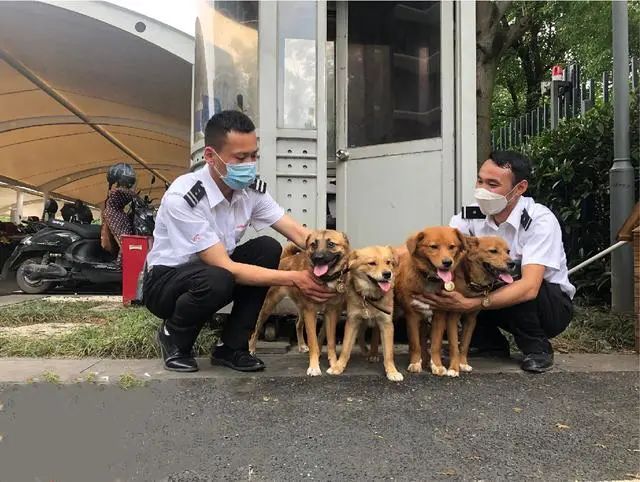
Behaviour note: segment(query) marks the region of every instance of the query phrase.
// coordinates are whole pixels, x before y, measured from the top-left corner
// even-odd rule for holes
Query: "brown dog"
[[[391,247],[387,246],[373,246],[353,251],[349,258],[349,268],[347,280],[347,318],[342,349],[339,360],[326,372],[333,375],[340,375],[347,366],[355,340],[362,327],[361,323],[366,323],[370,326],[379,328],[382,339],[385,372],[390,381],[402,381],[404,376],[395,368],[393,350],[393,299],[394,271],[397,267],[398,261]],[[377,342],[375,334],[371,341],[372,351],[377,350]]]
[[[487,296],[490,291],[503,284],[513,283],[513,278],[509,272],[513,269],[514,264],[509,255],[509,248],[506,242],[501,238],[496,236],[478,237],[468,237],[464,238],[465,250],[465,255],[458,265],[455,274],[455,290],[467,297]],[[478,311],[463,314],[456,312],[436,312],[434,314],[431,336],[431,369],[434,374],[458,377],[460,371],[470,372],[472,368],[468,363],[468,351],[472,335],[475,328]],[[449,353],[449,366],[447,370],[443,365],[440,357],[445,328],[448,337]],[[462,317],[462,340],[459,347],[458,340],[458,323]],[[429,308],[415,299],[412,306],[427,309]],[[423,346],[425,340],[421,339]]]
[[[322,305],[306,298],[297,287],[271,287],[268,293],[258,318],[256,326],[249,343],[250,352],[255,353],[258,331],[279,302],[287,295],[298,307],[299,317],[297,324],[298,341],[301,342],[302,323],[304,323],[309,351],[309,367],[306,375],[315,376],[321,375],[319,360],[321,348],[318,343],[316,330],[317,316],[318,312],[324,312],[329,363],[332,367],[337,360],[336,351],[336,325],[345,305],[345,279],[350,251],[349,241],[345,234],[332,230],[315,231],[307,238],[305,251],[292,254],[296,249],[288,246],[285,250],[286,256],[281,257],[279,269],[286,270],[312,270],[315,276],[330,288],[337,290],[337,295]]]
[[[423,322],[431,318],[432,312],[414,300],[413,294],[440,292],[446,286],[451,290],[456,285],[457,269],[465,254],[465,246],[464,237],[457,229],[448,227],[428,227],[410,237],[406,242],[407,252],[401,256],[396,281],[396,299],[405,312],[409,345],[409,372],[418,373],[422,371],[422,365],[428,355],[426,345],[426,327]],[[432,354],[434,351],[433,340],[442,339],[447,322],[445,312],[434,311],[431,328],[432,344]],[[432,359],[432,371],[437,360]],[[446,374],[446,368],[443,373],[436,373],[441,375]]]
[[[509,247],[505,240],[497,236],[488,236],[484,237],[466,237],[465,241],[467,248],[467,253],[462,265],[464,273],[464,283],[461,283],[459,289],[467,297],[485,297],[496,288],[502,285],[513,283],[513,278],[510,273],[515,265],[509,254]],[[462,314],[462,338],[459,353],[459,361],[454,360],[454,354],[450,354],[449,370],[455,372],[458,365],[460,371],[471,372],[472,368],[468,363],[468,352],[473,332],[475,328],[478,311]]]

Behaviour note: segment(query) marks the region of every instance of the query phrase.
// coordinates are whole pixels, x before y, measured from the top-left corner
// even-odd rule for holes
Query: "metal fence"
[[[526,144],[529,140],[547,130],[556,128],[562,120],[584,115],[589,109],[593,108],[597,97],[601,96],[603,103],[610,103],[613,79],[611,72],[604,72],[600,80],[589,79],[584,82],[581,77],[581,70],[579,65],[572,65],[563,71],[563,80],[554,80],[543,82],[541,86],[542,91],[541,104],[536,108],[518,117],[510,119],[505,126],[492,130],[492,148],[499,150],[508,149]],[[639,81],[640,59],[630,59],[629,68],[629,74],[631,85],[634,91],[639,88]]]

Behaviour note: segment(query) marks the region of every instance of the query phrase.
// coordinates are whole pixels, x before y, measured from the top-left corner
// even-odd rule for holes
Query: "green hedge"
[[[613,108],[610,103],[592,108],[584,117],[565,120],[555,131],[548,131],[532,140],[530,144],[523,147],[523,151],[532,161],[533,172],[530,193],[537,201],[549,207],[557,216],[562,226],[569,267],[574,266],[610,245],[609,222],[609,170],[613,161]],[[609,258],[606,257],[573,275],[571,279],[578,289],[578,295],[591,304],[610,304],[610,293]],[[640,158],[639,140],[638,91],[632,96],[631,109],[631,158],[636,171],[636,201],[638,198],[638,166]]]

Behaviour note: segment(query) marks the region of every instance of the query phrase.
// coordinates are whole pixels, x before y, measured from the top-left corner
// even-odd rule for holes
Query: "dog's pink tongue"
[[[384,293],[385,291],[385,293],[389,291],[391,287],[391,283],[387,281],[382,281],[378,282],[379,286]]]
[[[451,282],[453,276],[452,272],[439,269],[437,271],[437,276],[444,282]]]
[[[510,284],[514,282],[513,277],[509,274],[505,273],[501,273],[499,276],[499,279],[508,284]]]
[[[320,277],[327,273],[330,266],[326,265],[318,265],[313,267],[313,272],[316,277]]]

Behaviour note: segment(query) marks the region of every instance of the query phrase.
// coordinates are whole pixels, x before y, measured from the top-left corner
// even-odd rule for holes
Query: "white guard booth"
[[[259,175],[267,182],[271,193],[292,216],[311,228],[335,227],[348,233],[354,248],[374,244],[400,244],[411,233],[426,226],[445,224],[462,204],[471,202],[476,173],[475,2],[403,1],[371,2],[283,1],[208,1],[200,1],[196,30],[192,123],[192,164],[202,159],[204,127],[209,116],[224,109],[241,109],[257,123],[260,147]]]

